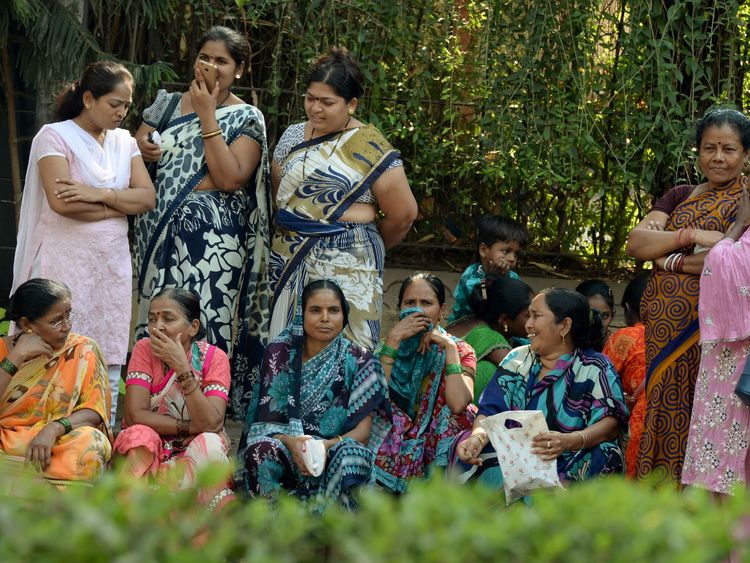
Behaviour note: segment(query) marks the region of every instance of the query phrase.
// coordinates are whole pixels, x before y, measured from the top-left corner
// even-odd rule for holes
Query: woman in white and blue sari
[[[229,416],[242,417],[246,411],[254,383],[248,375],[260,361],[268,332],[268,288],[266,275],[270,242],[269,227],[270,194],[264,117],[258,109],[243,102],[230,92],[230,86],[247,68],[250,47],[242,35],[228,28],[217,26],[209,30],[199,42],[196,65],[215,65],[218,79],[212,89],[198,69],[188,92],[183,94],[160,91],[153,105],[143,112],[144,121],[136,136],[145,160],[158,161],[156,180],[157,206],[152,212],[142,215],[136,223],[135,263],[138,275],[139,303],[136,340],[146,335],[149,302],[154,294],[166,288],[175,287],[192,290],[200,296],[208,340],[228,353],[232,368],[232,393],[228,407]],[[149,133],[159,131],[161,143],[153,143]]]

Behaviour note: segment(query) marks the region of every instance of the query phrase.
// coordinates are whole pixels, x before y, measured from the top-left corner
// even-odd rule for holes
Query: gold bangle
[[[113,207],[117,207],[119,203],[119,190],[114,189],[110,189],[110,191],[114,194],[115,200]]]
[[[342,436],[338,435],[337,437],[339,440],[339,442],[343,442],[343,440]]]
[[[211,132],[202,134],[202,138],[204,139],[208,139],[222,134],[222,131],[219,127],[219,129],[212,131]]]
[[[107,205],[103,202],[101,202],[103,206],[104,210],[104,213],[103,220],[106,220],[107,218],[108,212],[107,214],[108,209]]]

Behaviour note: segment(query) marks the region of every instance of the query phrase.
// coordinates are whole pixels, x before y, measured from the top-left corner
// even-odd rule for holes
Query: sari
[[[114,445],[116,455],[127,456],[127,469],[136,479],[147,475],[163,479],[177,471],[181,472],[180,488],[187,488],[195,484],[196,476],[201,469],[213,464],[231,465],[228,455],[231,441],[223,430],[219,433],[205,432],[194,436],[182,437],[171,435],[162,436],[150,427],[140,424],[126,426],[123,422],[123,429],[118,435]],[[151,395],[150,408],[152,412],[179,420],[191,420],[184,394],[173,369],[166,370],[162,361],[153,355],[149,338],[144,338],[135,343],[126,378],[126,387],[139,386],[148,389]],[[230,383],[230,374],[228,358],[222,350],[202,340],[192,342],[190,353],[190,364],[200,390],[207,397],[218,397],[227,402]],[[228,502],[233,496],[228,482],[213,489],[199,492],[199,500],[213,509]]]
[[[512,410],[539,410],[543,412],[550,431],[568,433],[583,430],[608,416],[615,416],[623,432],[627,432],[628,414],[619,378],[608,359],[596,352],[577,349],[572,353],[561,356],[552,370],[538,381],[538,376],[542,366],[538,357],[527,345],[509,352],[481,397],[478,414],[488,416]],[[623,453],[618,442],[613,439],[583,450],[563,452],[557,460],[557,471],[561,481],[582,481],[598,475],[621,473],[624,469]],[[491,444],[486,445],[479,456],[483,462],[481,466],[468,465],[456,456],[456,447],[472,433],[468,430],[454,440],[451,452],[452,465],[460,475],[459,480],[464,481],[471,477],[502,491],[503,479],[496,452]]]
[[[713,247],[706,258],[700,282],[699,315],[702,355],[698,373],[686,454],[682,474],[682,483],[729,495],[738,487],[747,487],[750,469],[750,408],[741,401],[734,391],[750,352],[750,229],[736,242],[726,238]]]
[[[98,478],[106,467],[111,455],[111,434],[109,426],[110,394],[106,366],[100,351],[94,340],[71,332],[64,346],[49,359],[41,357],[30,360],[22,365],[0,398],[0,455],[24,457],[30,443],[47,424],[82,409],[90,409],[101,417],[102,422],[98,427],[80,426],[61,436],[53,446],[50,464],[42,473],[45,478],[72,481],[89,481]],[[9,351],[4,340],[0,338],[0,361],[7,356]]]
[[[366,193],[399,156],[374,126],[368,125],[305,141],[292,148],[282,167],[282,176],[276,199],[278,210],[275,220],[276,229],[272,243],[270,272],[273,295],[272,305],[271,336],[277,335],[293,321],[298,296],[309,281],[316,279],[335,279],[345,294],[350,306],[349,323],[345,330],[348,339],[372,351],[379,338],[383,288],[384,244],[375,224],[340,222],[341,218],[350,206]]]
[[[418,334],[401,342],[398,349],[398,355],[392,368],[389,392],[393,420],[385,430],[386,436],[377,454],[374,477],[378,485],[391,492],[402,494],[406,489],[408,480],[414,477],[428,477],[435,468],[448,466],[450,445],[457,434],[472,427],[477,407],[470,403],[461,414],[453,414],[447,403],[445,393],[446,377],[445,373],[446,357],[445,349],[433,344],[424,355],[417,352],[422,335]],[[472,348],[462,340],[448,335],[456,342],[461,364],[465,371],[473,375],[476,367],[476,357]],[[417,308],[408,308],[400,311],[400,318],[421,310]],[[448,334],[438,325],[437,330],[443,334]]]
[[[270,240],[269,229],[269,197],[267,152],[264,119],[260,111],[248,104],[221,106],[216,110],[216,119],[228,146],[243,135],[258,143],[262,151],[258,167],[246,188],[229,193],[218,190],[195,191],[195,187],[208,175],[200,122],[195,112],[182,116],[178,105],[165,131],[161,133],[163,153],[158,164],[156,181],[157,201],[155,209],[136,218],[134,257],[138,278],[139,303],[136,327],[136,340],[146,336],[149,304],[154,294],[165,288],[176,287],[193,290],[200,296],[203,326],[207,329],[207,339],[226,352],[231,361],[232,381],[228,415],[234,418],[243,417],[251,397],[254,381],[250,374],[259,362],[268,332],[268,289],[266,276]],[[144,112],[144,123],[156,127],[170,95],[161,90],[154,106],[162,111]]]
[[[698,310],[699,276],[654,269],[645,289],[641,303],[641,317],[645,327],[646,349],[646,412],[637,461],[636,477],[641,478],[656,470],[662,477],[679,483],[686,447],[696,379],[700,360]],[[673,231],[682,228],[694,228],[725,232],[733,221],[741,188],[739,180],[727,188],[708,190],[677,205],[669,217],[664,230]]]
[[[630,413],[629,428],[629,438],[625,452],[626,462],[626,475],[630,478],[634,478],[636,474],[636,462],[643,426],[646,408],[646,396],[641,386],[645,378],[645,328],[640,322],[632,326],[619,329],[606,342],[603,352],[612,362],[616,372],[620,375],[624,391],[632,397],[640,386],[641,390]]]
[[[486,325],[476,325],[469,333],[464,336],[463,340],[473,348],[477,357],[476,373],[474,379],[474,403],[478,404],[482,393],[488,384],[497,369],[497,365],[488,359],[486,359],[493,351],[503,349],[510,350],[510,345],[503,335]]]
[[[308,502],[313,509],[321,509],[337,501],[347,508],[357,507],[353,494],[358,488],[370,482],[376,452],[383,439],[374,426],[367,445],[347,437],[333,445],[328,451],[325,469],[319,477],[305,476],[299,471],[290,451],[274,436],[281,434],[292,436],[308,435],[320,439],[331,439],[349,432],[368,416],[378,419],[390,420],[386,396],[387,385],[380,364],[369,351],[351,342],[341,333],[323,350],[302,364],[302,331],[300,327],[286,330],[271,342],[264,356],[257,409],[249,411],[240,454],[242,466],[235,480],[251,498],[259,496],[275,499],[282,488],[292,495]]]

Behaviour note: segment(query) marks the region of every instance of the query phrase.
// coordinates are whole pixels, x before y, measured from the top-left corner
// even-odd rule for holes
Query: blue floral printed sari
[[[269,320],[267,272],[270,248],[269,219],[270,195],[264,118],[258,108],[245,104],[221,106],[216,110],[217,121],[228,146],[244,135],[259,144],[262,152],[258,167],[245,188],[230,193],[217,190],[194,190],[208,173],[199,118],[195,113],[180,115],[179,103],[162,136],[162,155],[159,161],[156,180],[157,200],[155,209],[136,218],[135,231],[134,260],[138,277],[139,304],[135,340],[146,336],[148,309],[152,296],[164,288],[179,287],[195,291],[201,298],[202,323],[207,331],[207,340],[225,351],[230,358],[232,370],[231,396],[228,405],[228,416],[237,419],[244,415],[252,395],[253,379],[249,375],[260,362],[263,346],[267,342]],[[160,91],[155,104],[144,115],[144,122],[153,126],[161,120],[161,114],[152,108],[164,108],[169,96],[180,96]]]

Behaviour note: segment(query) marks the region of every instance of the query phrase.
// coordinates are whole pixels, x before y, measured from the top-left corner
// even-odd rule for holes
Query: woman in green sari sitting
[[[525,324],[529,317],[528,307],[534,295],[533,290],[522,281],[490,274],[483,283],[475,287],[468,300],[474,314],[460,319],[448,325],[447,329],[450,334],[463,340],[474,348],[477,358],[477,365],[474,380],[474,403],[478,404],[481,395],[500,363],[514,346],[511,343],[515,338],[526,338]]]

